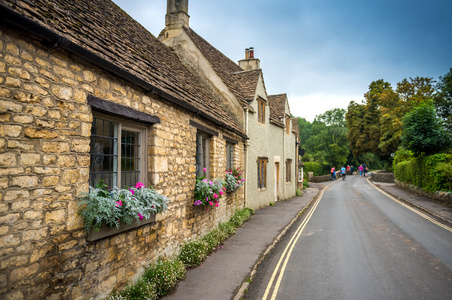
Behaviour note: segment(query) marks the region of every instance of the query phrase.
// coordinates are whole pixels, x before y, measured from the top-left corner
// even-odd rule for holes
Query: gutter
[[[71,41],[67,38],[55,32],[35,21],[31,20],[8,7],[0,3],[0,23],[9,25],[22,30],[33,36],[41,41],[46,45],[50,47],[65,50],[104,70],[136,85],[143,89],[145,93],[150,93],[159,96],[164,99],[200,116],[216,124],[225,129],[235,133],[245,139],[248,139],[247,135],[218,120],[212,116],[206,113],[178,98],[162,90],[124,69],[119,67],[96,54]]]

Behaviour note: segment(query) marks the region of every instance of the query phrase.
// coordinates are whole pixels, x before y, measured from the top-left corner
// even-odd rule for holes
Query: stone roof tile
[[[214,119],[237,132],[243,132],[232,118],[215,102],[214,98],[169,49],[141,25],[110,0],[2,0],[2,4],[64,37],[81,47],[176,98],[205,113]],[[229,70],[233,72],[238,71],[235,67]]]

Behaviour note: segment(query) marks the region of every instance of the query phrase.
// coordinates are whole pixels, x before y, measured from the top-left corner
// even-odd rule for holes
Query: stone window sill
[[[152,223],[156,221],[155,215],[151,215],[149,219],[142,220],[140,223],[135,223],[128,225],[124,225],[122,224],[119,229],[115,227],[102,226],[100,230],[98,231],[92,231],[88,232],[88,234],[87,241],[91,242],[104,238],[118,234],[126,231],[140,227],[144,225]]]

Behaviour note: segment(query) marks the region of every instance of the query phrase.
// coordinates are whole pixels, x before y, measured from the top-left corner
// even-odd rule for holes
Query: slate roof
[[[282,121],[285,117],[285,106],[287,99],[287,95],[285,94],[280,94],[276,95],[268,95],[267,97],[269,104],[276,114],[277,117]]]
[[[125,73],[131,74],[146,82],[167,94],[178,99],[182,105],[191,109],[201,111],[213,120],[231,130],[244,136],[243,131],[227,113],[215,102],[214,98],[169,49],[141,25],[110,0],[1,0],[0,3],[30,20],[34,21],[76,44],[117,67]],[[231,72],[238,72],[238,66],[233,68]]]
[[[245,71],[237,64],[231,60],[200,36],[193,30],[191,28],[183,27],[186,33],[208,61],[209,61],[212,67],[217,74],[241,103],[245,107],[252,110],[252,108],[249,103],[250,101],[254,100],[254,96],[256,92],[257,85],[259,77],[263,72],[259,69],[257,70]]]

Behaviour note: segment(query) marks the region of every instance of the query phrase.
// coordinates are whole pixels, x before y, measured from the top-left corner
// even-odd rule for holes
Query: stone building
[[[226,167],[245,167],[247,135],[245,128],[247,118],[257,119],[257,95],[238,97],[228,84],[224,86],[224,95],[194,76],[172,51],[112,2],[105,0],[1,0],[0,5],[0,276],[0,299],[88,299],[95,296],[102,297],[140,275],[144,268],[157,257],[173,255],[183,242],[202,235],[244,206],[244,188],[227,195],[218,208],[208,210],[193,206],[196,172],[206,167],[209,178],[223,178]],[[77,197],[83,194],[99,178],[113,186],[131,185],[140,180],[171,199],[168,211],[148,223],[144,222],[135,228],[98,239],[88,237],[80,217]],[[260,93],[266,105],[265,116],[268,125],[269,113],[261,71],[255,70],[231,75],[238,78],[250,76],[258,80]],[[126,144],[132,147],[131,155],[136,164],[128,168],[124,167]],[[256,156],[247,158],[256,164]]]
[[[260,60],[254,57],[254,48],[246,49],[245,58],[236,64],[195,32],[189,25],[188,0],[168,0],[167,4],[166,27],[159,35],[159,39],[174,51],[185,65],[199,78],[212,93],[217,95],[223,104],[223,109],[238,117],[237,122],[249,138],[245,146],[246,183],[245,190],[245,205],[255,208],[266,206],[275,201],[293,197],[296,193],[298,173],[297,169],[298,161],[298,128],[293,126],[286,95],[272,97],[268,96],[266,91],[263,73],[260,67]]]

